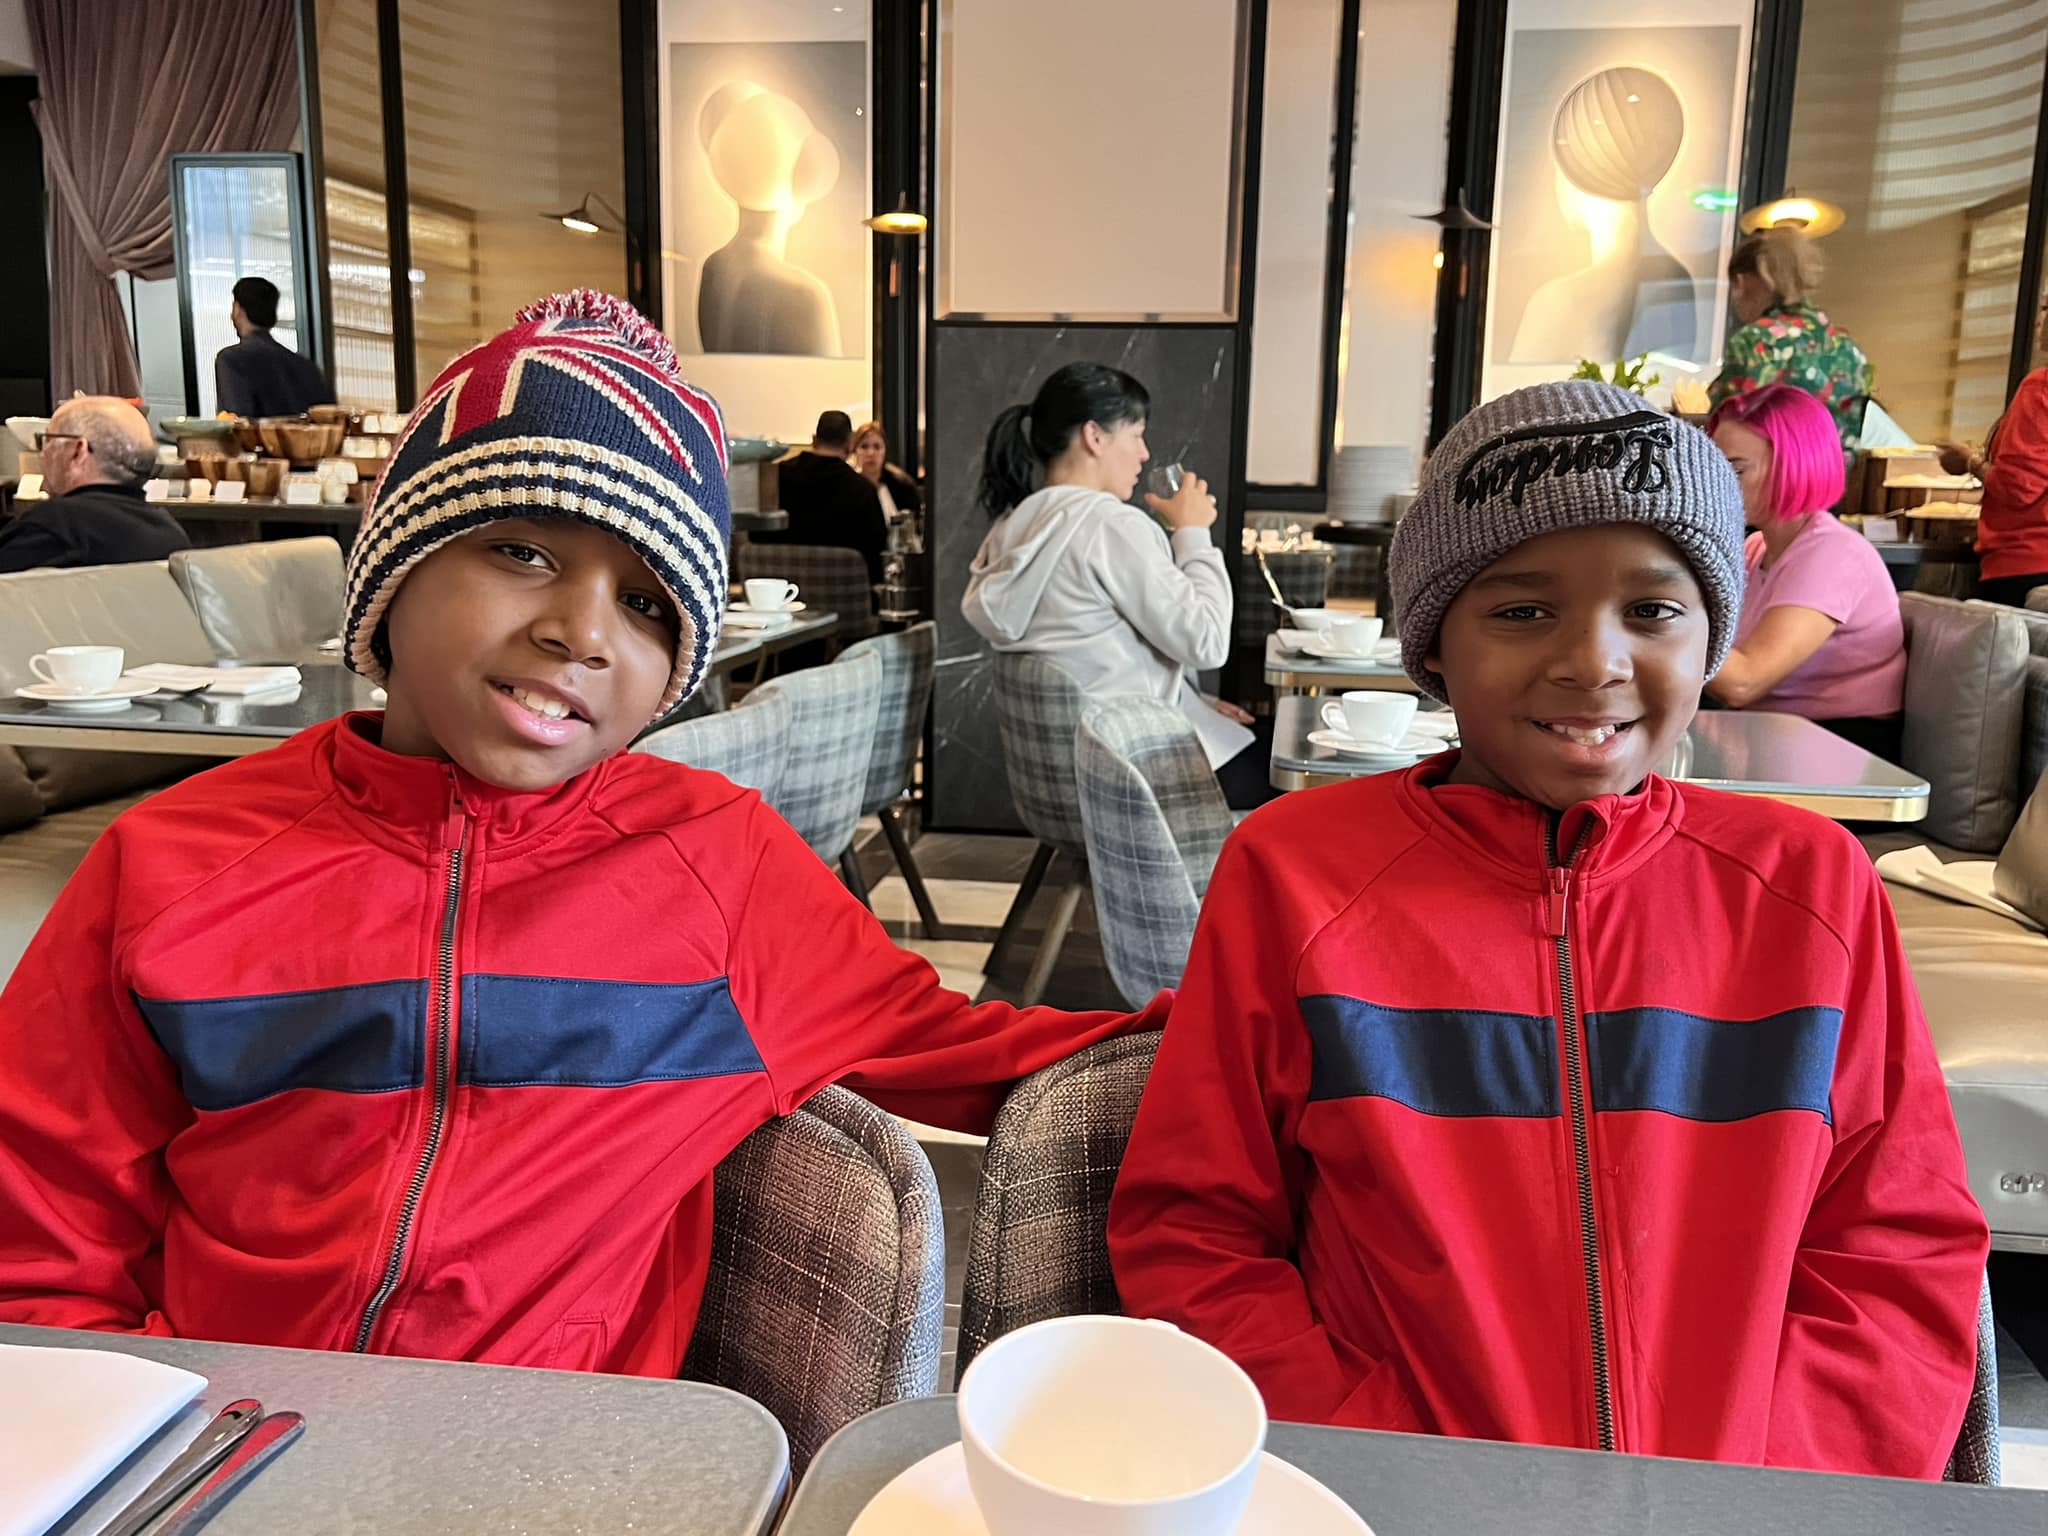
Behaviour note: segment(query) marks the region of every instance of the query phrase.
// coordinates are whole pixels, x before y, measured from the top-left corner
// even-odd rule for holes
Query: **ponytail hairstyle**
[[[1039,471],[1066,451],[1077,431],[1091,421],[1107,432],[1128,423],[1145,421],[1149,414],[1149,394],[1136,377],[1098,363],[1078,362],[1063,366],[1047,379],[1030,405],[1010,405],[995,419],[985,445],[978,502],[992,520],[1001,517],[1033,492]]]

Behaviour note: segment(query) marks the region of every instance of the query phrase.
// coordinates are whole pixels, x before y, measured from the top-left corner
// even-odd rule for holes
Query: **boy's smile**
[[[1709,642],[1709,616],[1696,578],[1674,545],[1650,528],[1621,523],[1550,533],[1521,544],[1476,576],[1449,607],[1427,665],[1441,674],[1458,718],[1464,751],[1451,780],[1483,784],[1560,810],[1599,795],[1630,792],[1668,755],[1697,712]]]
[[[515,790],[550,789],[625,747],[653,718],[672,674],[681,620],[658,579],[628,544],[602,529],[561,517],[495,522],[443,546],[409,573],[386,617],[391,662],[383,745],[394,753],[450,759],[484,782]]]

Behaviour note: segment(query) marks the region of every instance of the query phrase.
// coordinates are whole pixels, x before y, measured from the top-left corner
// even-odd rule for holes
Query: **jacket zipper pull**
[[[1570,869],[1563,867],[1554,867],[1548,871],[1548,885],[1545,895],[1545,914],[1548,935],[1554,939],[1563,939],[1566,935],[1566,918],[1570,879]]]
[[[446,770],[449,794],[448,808],[444,828],[444,847],[451,848],[460,847],[464,841],[464,806],[460,783],[451,767]]]

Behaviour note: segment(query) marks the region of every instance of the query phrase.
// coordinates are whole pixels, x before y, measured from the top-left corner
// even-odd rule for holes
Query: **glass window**
[[[316,13],[329,303],[335,338],[330,370],[339,403],[359,411],[388,411],[397,407],[386,216],[376,0],[317,0]]]
[[[1907,431],[1924,441],[1956,436],[1981,441],[2005,403],[2048,27],[2048,7],[2035,0],[1805,0],[1787,168],[1788,189],[1841,206],[1846,222],[1820,244],[1826,266],[1817,302],[1863,346],[1875,369],[1876,397]]]

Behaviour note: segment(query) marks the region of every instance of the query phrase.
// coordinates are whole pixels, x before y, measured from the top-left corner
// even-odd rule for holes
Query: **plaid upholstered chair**
[[[1975,1379],[1958,1439],[1944,1474],[1945,1481],[1996,1486],[2001,1482],[1999,1429],[2000,1423],[1996,1353],[1996,1329],[1987,1273],[1980,1298]]]
[[[844,1089],[827,1086],[792,1116],[767,1123],[724,1160],[716,1172],[713,1246],[703,1299],[681,1375],[737,1390],[772,1411],[788,1435],[794,1484],[818,1448],[845,1423],[876,1407],[937,1392],[943,1320],[944,1260],[941,1203],[930,1163],[900,1122]]]
[[[1232,813],[1191,724],[1179,710],[1149,698],[1130,698],[1089,707],[1076,736],[1077,776],[1091,882],[1108,970],[1129,1005],[1139,1007],[1160,989],[1179,986],[1201,901],[1222,845],[1234,825]]]
[[[758,701],[750,696],[748,708],[706,715],[657,730],[642,738],[632,750],[720,773],[736,784],[757,790],[772,805],[780,791],[787,762],[792,709],[788,699],[773,697]]]
[[[841,641],[872,635],[876,631],[875,602],[865,560],[859,552],[846,548],[788,543],[748,543],[734,551],[735,574],[738,579],[781,578],[798,584],[799,598],[811,613],[836,612],[840,618],[834,636]]]
[[[827,864],[837,866],[852,844],[860,815],[876,730],[882,682],[882,662],[869,655],[829,667],[813,667],[777,678],[754,689],[732,714],[737,716],[780,702],[789,709],[785,760],[777,787],[765,797]]]
[[[1004,760],[1012,799],[1019,816],[1039,844],[986,962],[987,974],[1000,975],[1023,922],[1055,859],[1064,856],[1073,870],[1062,886],[1021,995],[1023,1005],[1035,1004],[1043,994],[1088,881],[1085,832],[1081,822],[1075,760],[1075,735],[1086,700],[1073,676],[1048,656],[1020,651],[996,655],[996,703]]]
[[[962,1377],[978,1350],[1008,1331],[1052,1317],[1121,1310],[1111,1273],[1106,1237],[1109,1201],[1160,1037],[1156,1032],[1106,1040],[1018,1083],[997,1116],[985,1153],[982,1180],[971,1221],[956,1369]]]
[[[859,813],[877,816],[916,907],[927,939],[942,938],[942,928],[904,828],[904,808],[931,703],[936,626],[929,620],[897,632],[863,640],[848,648],[838,660],[842,665],[872,652],[883,666],[877,726]],[[842,860],[842,871],[850,887],[866,901],[866,886],[851,848]]]

